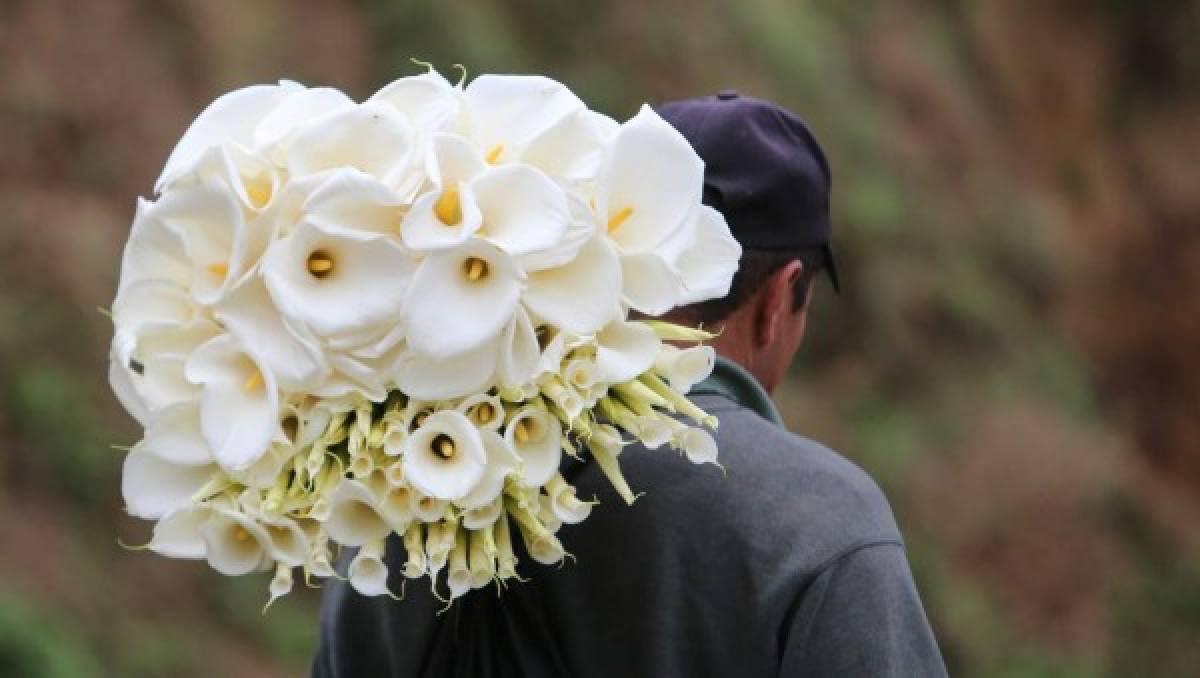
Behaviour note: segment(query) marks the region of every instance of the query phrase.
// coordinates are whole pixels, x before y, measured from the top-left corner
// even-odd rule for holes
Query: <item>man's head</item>
[[[705,162],[704,202],[724,214],[733,235],[744,249],[728,296],[677,309],[671,316],[681,321],[722,330],[714,345],[718,352],[744,365],[770,392],[787,370],[803,338],[814,278],[822,271],[827,271],[836,290],[839,283],[830,247],[829,193],[830,174],[826,158],[806,124],[796,115],[772,103],[724,91],[715,96],[665,103],[657,111],[686,137]]]

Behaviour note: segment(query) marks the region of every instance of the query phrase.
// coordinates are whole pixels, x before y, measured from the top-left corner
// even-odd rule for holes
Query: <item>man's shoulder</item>
[[[792,559],[789,565],[809,572],[849,550],[873,543],[901,542],[889,503],[875,481],[857,465],[821,443],[793,434],[766,420],[753,411],[719,396],[698,396],[696,402],[721,420],[715,435],[722,469],[711,465],[684,468],[662,457],[668,451],[635,448],[620,457],[630,485],[648,492],[633,508],[661,527],[693,533],[717,544],[747,549],[756,557]]]

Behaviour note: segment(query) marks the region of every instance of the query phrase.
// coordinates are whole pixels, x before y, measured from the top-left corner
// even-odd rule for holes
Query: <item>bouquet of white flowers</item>
[[[559,471],[562,455],[592,458],[627,503],[635,499],[617,464],[628,440],[680,450],[694,463],[715,462],[714,420],[683,395],[711,370],[714,356],[703,331],[652,320],[629,320],[630,311],[656,317],[675,306],[726,294],[741,251],[720,214],[701,204],[703,164],[684,138],[647,106],[623,125],[589,109],[566,86],[539,76],[483,76],[455,86],[431,70],[395,81],[361,104],[331,88],[307,88],[293,82],[246,87],[217,98],[192,124],[167,160],[152,202],[140,200],[124,255],[112,316],[111,385],[124,406],[146,429],[124,461],[122,489],[129,514],[156,522],[147,548],[169,557],[202,559],[227,576],[272,569],[271,600],[291,590],[295,567],[307,577],[335,576],[336,548],[358,547],[346,576],[362,595],[388,594],[385,542],[394,531],[406,549],[403,577],[429,576],[435,592],[444,569],[450,600],[470,589],[516,577],[515,533],[535,561],[554,564],[567,555],[555,532],[588,516],[594,501],[581,500]]]

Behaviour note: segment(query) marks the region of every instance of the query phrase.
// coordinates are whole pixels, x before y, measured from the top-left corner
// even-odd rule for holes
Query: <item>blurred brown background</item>
[[[593,106],[624,120],[640,103],[734,88],[788,104],[810,120],[834,162],[836,236],[846,290],[837,300],[822,287],[807,349],[779,400],[793,429],[828,442],[868,469],[888,492],[907,537],[919,584],[953,675],[975,676],[1171,676],[1200,674],[1200,308],[1200,5],[1190,1],[949,0],[697,1],[579,3],[521,0],[429,4],[396,1],[4,0],[0,4],[0,599],[0,676],[263,676],[304,674],[315,640],[315,594],[293,595],[260,618],[266,578],[225,579],[202,566],[121,550],[114,539],[139,542],[148,527],[123,516],[119,495],[120,454],[108,446],[135,440],[138,431],[112,399],[104,379],[109,326],[97,308],[109,305],[136,195],[147,195],[170,148],[200,109],[228,88],[285,77],[340,87],[360,98],[399,75],[417,72],[410,56],[480,72],[543,72],[564,81]]]

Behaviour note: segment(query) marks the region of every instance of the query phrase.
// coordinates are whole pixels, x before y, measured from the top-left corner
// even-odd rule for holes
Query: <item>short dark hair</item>
[[[769,277],[791,261],[798,260],[802,263],[802,271],[794,287],[793,310],[803,309],[809,298],[809,290],[815,277],[824,269],[826,260],[821,246],[775,250],[755,249],[743,249],[738,269],[733,277],[729,293],[724,297],[711,299],[675,309],[672,314],[689,323],[709,327],[727,318],[759,290]]]

